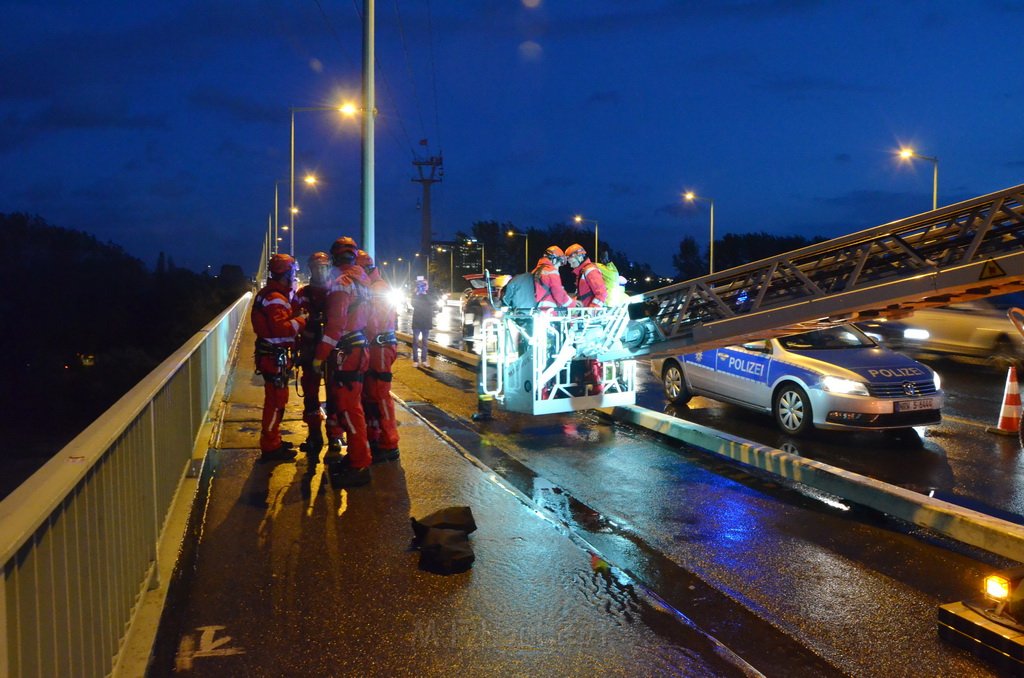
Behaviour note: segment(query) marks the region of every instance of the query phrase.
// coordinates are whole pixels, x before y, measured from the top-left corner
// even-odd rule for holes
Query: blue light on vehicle
[[[905,339],[922,341],[930,338],[930,334],[927,330],[919,328],[905,328],[903,334]]]
[[[842,394],[862,395],[866,396],[869,395],[865,384],[856,381],[830,376],[826,376],[822,378],[821,383],[823,390],[833,393]]]

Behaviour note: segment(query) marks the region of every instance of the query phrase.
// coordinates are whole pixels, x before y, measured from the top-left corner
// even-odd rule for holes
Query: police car
[[[857,429],[899,429],[940,423],[943,400],[939,375],[923,364],[883,347],[851,324],[652,361],[652,372],[661,379],[668,402],[677,405],[685,404],[696,394],[772,414],[783,432],[798,436],[814,428],[846,430]]]

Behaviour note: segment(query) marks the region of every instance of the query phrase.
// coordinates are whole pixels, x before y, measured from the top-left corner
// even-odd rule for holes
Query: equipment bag
[[[537,306],[533,273],[525,272],[512,277],[503,289],[501,303],[505,306],[515,310],[520,309],[531,309]]]
[[[607,297],[606,304],[609,306],[616,306],[625,303],[628,297],[625,291],[625,280],[620,275],[614,262],[609,261],[607,264],[599,262],[595,264],[602,275],[607,292]]]

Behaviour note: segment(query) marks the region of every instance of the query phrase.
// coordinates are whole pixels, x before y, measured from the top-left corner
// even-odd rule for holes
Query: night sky
[[[833,237],[931,209],[932,163],[899,163],[893,152],[903,143],[939,160],[939,205],[1024,183],[1023,1],[887,1],[377,0],[377,259],[410,255],[419,245],[420,223],[413,156],[444,153],[444,181],[434,186],[434,238],[447,239],[484,219],[540,229],[578,213],[599,221],[602,241],[667,275],[680,238],[689,235],[707,247],[708,203],[684,204],[680,194],[688,188],[714,200],[716,235],[756,231]],[[273,202],[275,181],[288,178],[290,107],[324,106],[359,97],[362,1],[144,2],[3,1],[0,28],[0,212],[29,212],[59,226],[85,230],[154,265],[160,251],[194,271],[231,262],[254,271]],[[296,114],[296,173],[315,170],[324,182],[313,194],[297,189],[296,252],[301,261],[342,234],[360,235],[360,145],[358,124],[327,111]],[[280,185],[281,220],[287,222],[288,183]]]

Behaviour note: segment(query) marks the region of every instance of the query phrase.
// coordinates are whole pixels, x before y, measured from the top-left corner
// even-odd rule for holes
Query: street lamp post
[[[933,164],[933,198],[932,207],[933,211],[937,209],[938,164],[938,160],[937,156],[926,156],[919,154],[913,149],[908,147],[900,148],[899,157],[906,162],[912,159],[919,159],[928,161]]]
[[[524,247],[524,256],[525,270],[530,271],[529,258],[529,232],[521,233],[509,229],[506,234],[509,237],[523,236],[525,240]]]
[[[595,232],[594,236],[595,242],[593,256],[593,261],[599,260],[599,255],[598,224],[597,220],[586,219],[579,215],[574,215],[574,222],[578,224],[587,223],[593,223],[595,228]]]
[[[710,207],[710,223],[709,246],[709,274],[713,274],[714,270],[713,254],[714,252],[714,199],[698,196],[692,191],[687,191],[683,196],[688,202],[705,201],[709,203]]]
[[[273,220],[274,240],[273,253],[277,253],[278,249],[277,243],[279,239],[279,193],[278,186],[289,181],[290,180],[284,179],[275,182],[274,189],[274,216]]]
[[[436,252],[441,253],[448,252],[450,256],[450,290],[451,294],[454,294],[454,248],[452,247],[446,249],[440,246],[436,246]]]
[[[335,106],[329,107],[325,106],[313,107],[290,107],[291,124],[290,143],[290,223],[290,254],[294,257],[294,216],[297,212],[294,201],[295,193],[295,113],[300,112],[327,111],[335,111],[340,112],[346,115],[353,115],[353,110],[350,104],[339,106]]]

